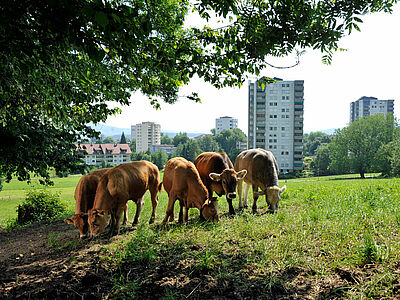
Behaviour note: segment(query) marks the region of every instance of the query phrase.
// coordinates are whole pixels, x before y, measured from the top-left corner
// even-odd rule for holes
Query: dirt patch
[[[60,220],[47,224],[37,224],[24,228],[20,228],[10,232],[0,232],[0,282],[1,298],[18,299],[30,298],[35,299],[54,299],[58,298],[69,299],[97,299],[107,295],[112,286],[107,272],[99,262],[98,251],[102,247],[101,242],[81,241],[78,237],[78,230]]]

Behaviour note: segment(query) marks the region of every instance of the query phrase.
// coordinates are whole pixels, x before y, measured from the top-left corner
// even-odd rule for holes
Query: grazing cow
[[[163,181],[164,188],[168,194],[169,198],[168,206],[165,217],[162,223],[166,223],[168,219],[173,222],[174,218],[174,203],[178,198],[180,202],[179,222],[186,221],[188,220],[188,212],[189,208],[198,208],[202,217],[208,220],[219,220],[217,210],[217,199],[213,198],[209,199],[209,195],[207,190],[201,180],[197,170],[194,165],[194,164],[181,157],[177,157],[169,160],[165,167]],[[183,206],[186,209],[183,216]]]
[[[278,173],[279,171],[277,163],[273,154],[269,151],[260,148],[258,149],[252,149],[241,152],[237,157],[235,161],[235,170],[238,171],[243,169],[247,169],[247,175],[238,183],[239,203],[239,207],[243,207],[242,198],[242,181],[245,181],[244,202],[244,206],[247,207],[247,198],[249,187],[252,184],[254,202],[253,203],[253,212],[257,212],[257,200],[259,196],[266,195],[266,201],[269,205],[269,209],[274,212],[278,212],[280,198],[281,194],[285,191],[286,187],[278,188]],[[261,188],[261,192],[258,192],[258,188]]]
[[[238,180],[243,179],[247,172],[246,170],[241,170],[240,172],[236,172],[230,159],[225,153],[213,152],[204,152],[197,157],[194,163],[204,184],[206,187],[210,196],[212,196],[214,191],[216,192],[218,196],[226,195],[226,198],[229,205],[229,214],[235,214],[232,201],[236,196],[236,187]]]
[[[101,177],[108,169],[99,169],[92,172],[82,177],[79,181],[76,187],[74,196],[75,200],[75,214],[68,219],[64,219],[65,222],[69,224],[74,224],[78,230],[81,239],[87,237],[89,227],[88,222],[88,210],[92,208],[98,183]]]
[[[136,203],[137,207],[133,225],[137,224],[144,202],[144,195],[147,189],[150,191],[153,209],[150,223],[154,222],[158,200],[158,193],[161,188],[159,169],[153,163],[146,161],[136,161],[134,162],[122,164],[111,169],[101,178],[97,188],[93,207],[89,212],[89,224],[91,232],[91,236],[94,237],[103,232],[107,224],[107,215],[111,214],[111,219],[110,230],[112,235],[115,231],[118,235],[120,227],[120,218],[128,200],[132,200]]]

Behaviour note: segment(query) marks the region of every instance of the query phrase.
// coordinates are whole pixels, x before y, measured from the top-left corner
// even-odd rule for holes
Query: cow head
[[[254,196],[257,196],[266,195],[266,200],[269,205],[270,208],[274,213],[278,211],[279,206],[279,202],[281,198],[281,194],[286,190],[286,185],[281,188],[277,186],[273,186],[267,187],[267,189],[263,191],[254,193]]]
[[[210,173],[209,176],[212,180],[216,182],[220,182],[223,190],[222,193],[218,191],[215,191],[219,194],[225,194],[227,198],[231,199],[236,198],[236,190],[237,182],[245,177],[247,173],[247,170],[243,170],[238,172],[232,169],[226,169],[221,173],[220,174],[214,173]]]
[[[88,220],[91,232],[91,236],[92,238],[97,236],[103,232],[107,224],[107,212],[104,210],[91,209],[93,210],[89,210],[88,216]]]
[[[206,199],[206,200],[202,206],[201,213],[203,217],[207,220],[212,221],[219,221],[218,210],[218,202],[217,197],[213,197],[210,199]]]
[[[82,213],[72,215],[71,218],[67,219],[64,219],[64,223],[65,222],[68,224],[74,224],[77,229],[78,229],[80,236],[81,239],[87,238],[89,226],[88,223],[88,214],[86,213],[80,212]]]

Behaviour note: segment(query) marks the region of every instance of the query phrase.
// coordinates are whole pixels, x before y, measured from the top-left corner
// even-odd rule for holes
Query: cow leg
[[[128,206],[128,202],[127,202],[124,208],[123,213],[123,218],[122,225],[126,225],[128,220],[127,213]]]
[[[115,218],[114,230],[112,232],[114,231],[117,234],[119,234],[120,230],[120,223],[121,217],[124,212],[126,205],[122,206],[121,206],[116,209]]]
[[[133,223],[132,224],[132,225],[136,225],[138,222],[139,217],[144,203],[144,196],[141,196],[143,197],[139,199],[138,198],[136,202],[137,206],[136,212]]]
[[[183,201],[181,200],[179,202],[180,204],[180,208],[178,220],[179,223],[183,223],[183,206],[184,208]]]
[[[169,217],[169,221],[172,222],[174,219],[174,204],[176,199],[175,195],[171,195],[173,194],[169,195],[169,200],[167,209],[165,217],[162,222],[162,224],[166,223],[168,220]]]
[[[247,202],[248,196],[248,194],[250,186],[249,184],[245,183],[244,188],[244,208],[247,208],[248,206]]]
[[[150,224],[154,223],[154,222],[156,215],[156,210],[158,203],[158,186],[154,189],[150,190],[151,195],[152,207],[153,208],[151,217],[149,223]]]
[[[183,216],[184,222],[188,222],[188,214],[189,208],[185,207],[184,214]]]
[[[252,185],[253,192],[253,205],[252,209],[253,213],[257,213],[257,201],[259,196],[255,195],[254,195],[258,190],[258,186],[256,185]]]
[[[243,181],[244,180],[239,180],[237,183],[237,188],[239,199],[239,209],[243,209],[242,197]]]
[[[231,199],[226,196],[227,201],[229,206],[229,213],[230,215],[234,215],[235,213],[232,202],[232,199]]]

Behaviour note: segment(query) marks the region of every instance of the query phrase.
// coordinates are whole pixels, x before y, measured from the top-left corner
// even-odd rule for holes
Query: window
[[[281,130],[284,131],[285,131],[285,127],[281,127]]]
[[[282,100],[289,100],[289,96],[282,96]]]

